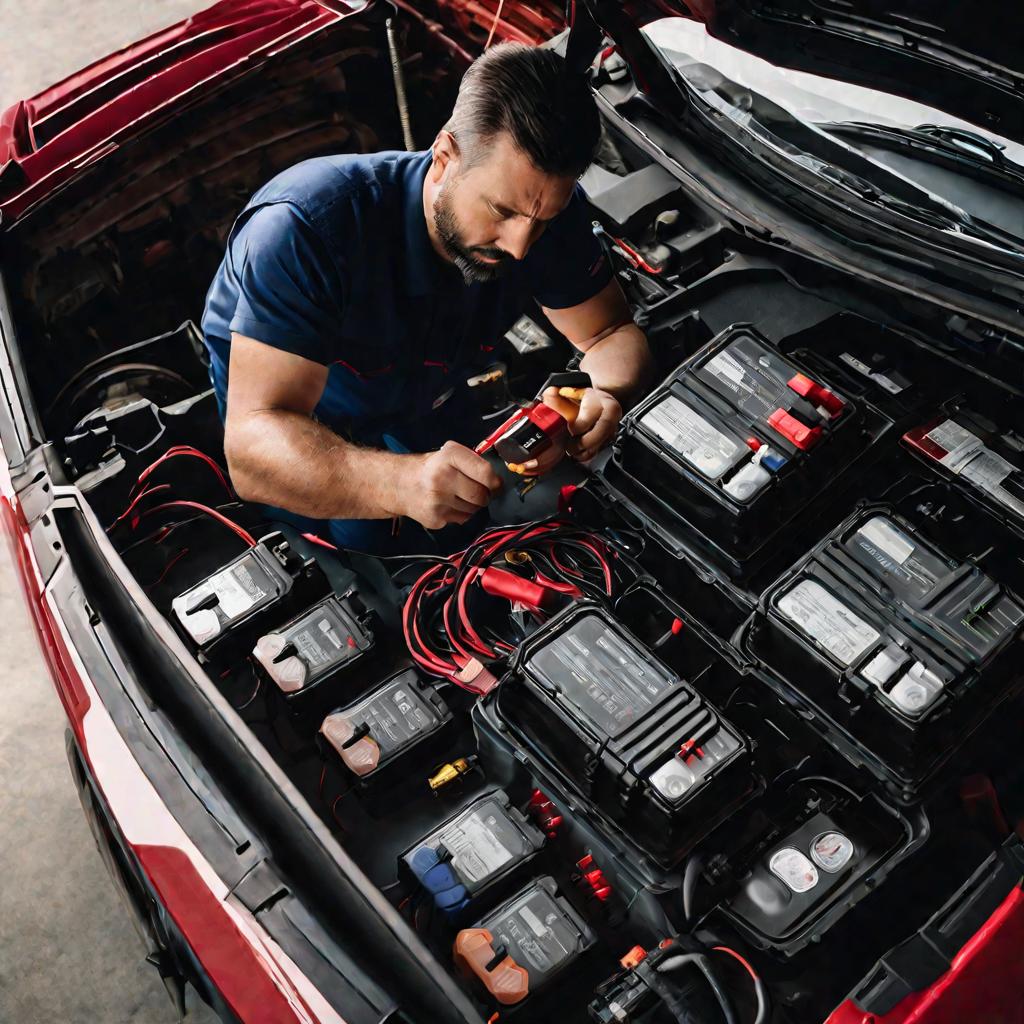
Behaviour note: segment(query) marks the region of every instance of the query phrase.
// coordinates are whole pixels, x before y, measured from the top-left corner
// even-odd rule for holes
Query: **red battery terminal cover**
[[[549,839],[555,839],[558,828],[563,824],[563,817],[559,814],[551,801],[539,789],[535,789],[531,795],[527,808],[528,813],[546,833]]]
[[[806,451],[814,447],[822,439],[823,433],[821,426],[809,427],[783,409],[778,408],[767,418],[768,425],[792,443],[799,450]]]
[[[789,388],[816,406],[825,410],[832,419],[845,409],[845,402],[835,394],[802,373],[797,373],[787,382]]]
[[[603,902],[609,899],[612,893],[612,888],[601,870],[596,863],[592,854],[588,853],[575,864],[580,873],[577,880],[581,887],[588,890],[590,895]]]
[[[501,946],[499,951],[494,951],[492,934],[487,929],[472,928],[461,930],[456,936],[453,946],[453,957],[457,967],[469,976],[475,976],[494,999],[501,1005],[514,1005],[522,1001],[529,993],[529,978],[527,970],[521,966]]]

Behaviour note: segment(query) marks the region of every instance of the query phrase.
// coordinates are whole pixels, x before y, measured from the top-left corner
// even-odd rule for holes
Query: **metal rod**
[[[398,112],[402,130],[405,148],[410,151],[415,149],[412,133],[406,94],[403,70],[399,56],[393,24],[393,20],[390,16],[386,21],[386,29],[393,74]]]

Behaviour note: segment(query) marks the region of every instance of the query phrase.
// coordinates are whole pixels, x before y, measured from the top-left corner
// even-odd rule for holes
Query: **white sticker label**
[[[475,810],[443,834],[439,840],[453,853],[452,864],[468,882],[475,883],[492,875],[512,859],[512,854],[498,839],[493,829]]]
[[[211,582],[218,594],[220,609],[229,618],[235,618],[250,610],[267,592],[257,585],[245,565],[239,565],[221,572],[212,577]]]
[[[901,565],[912,555],[915,546],[908,537],[888,520],[878,515],[861,526],[857,533],[863,538],[897,563]]]
[[[1007,461],[987,448],[982,448],[967,464],[962,467],[961,474],[963,478],[977,485],[982,490],[991,491],[1000,486],[1005,479],[1015,471],[1015,467]]]
[[[779,611],[823,647],[844,666],[848,666],[879,640],[880,634],[818,583],[812,580],[802,580],[778,601]]]
[[[939,462],[954,473],[959,473],[967,457],[975,453],[982,445],[981,439],[953,420],[946,420],[930,431],[925,437],[946,451],[946,455],[940,458]]]
[[[640,423],[674,450],[678,452],[706,478],[716,480],[743,458],[747,450],[720,431],[674,395],[669,395],[641,418]]]
[[[749,387],[745,382],[746,373],[742,364],[726,350],[723,350],[707,363],[707,368],[717,376],[726,378],[750,391]]]

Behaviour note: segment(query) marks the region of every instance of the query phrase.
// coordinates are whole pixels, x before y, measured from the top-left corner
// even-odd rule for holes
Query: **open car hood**
[[[875,0],[693,0],[642,0],[628,5],[635,22],[644,23],[672,15],[700,20],[713,37],[783,67],[819,74],[923,102],[1016,141],[1024,141],[1024,35],[1018,6],[1004,0],[981,0],[975,3],[936,4],[913,0],[882,3]]]

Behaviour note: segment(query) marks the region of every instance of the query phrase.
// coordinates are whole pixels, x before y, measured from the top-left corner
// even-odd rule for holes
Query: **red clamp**
[[[558,595],[564,594],[574,598],[582,597],[582,591],[574,583],[552,580],[537,572],[534,580],[525,579],[507,570],[492,566],[478,571],[477,578],[483,590],[490,595],[504,598],[535,610],[548,608]]]
[[[816,406],[823,408],[833,418],[845,409],[845,402],[835,394],[801,373],[798,373],[787,382],[790,389]]]
[[[702,759],[704,756],[704,751],[700,746],[696,746],[696,740],[691,738],[682,744],[677,756],[681,757],[685,763],[689,763],[692,759]]]
[[[821,439],[823,434],[821,426],[809,427],[779,407],[770,415],[767,421],[768,425],[802,451],[811,450]]]
[[[563,817],[559,814],[551,801],[539,789],[535,789],[532,793],[527,806],[527,811],[547,834],[548,838],[553,840],[556,836],[558,828],[563,824]]]
[[[533,609],[538,610],[548,606],[555,595],[551,588],[540,583],[519,576],[507,570],[492,566],[478,571],[478,580],[483,590],[490,595],[504,598],[510,601],[519,603]]]
[[[602,870],[597,866],[592,854],[588,853],[575,864],[581,873],[577,882],[589,891],[592,896],[602,902],[607,901],[612,893],[612,888],[605,877]]]

